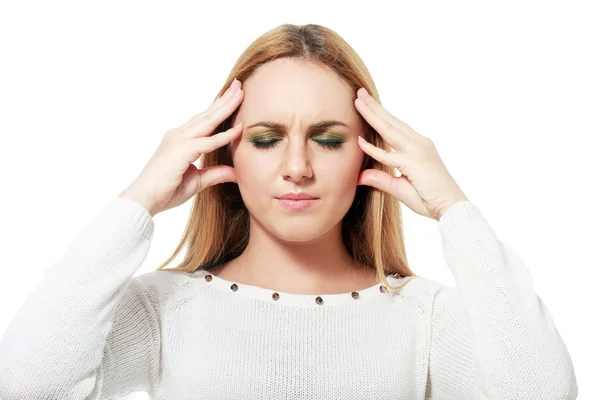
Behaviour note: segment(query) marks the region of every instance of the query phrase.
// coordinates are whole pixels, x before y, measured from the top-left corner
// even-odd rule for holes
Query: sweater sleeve
[[[555,326],[549,310],[534,290],[531,275],[516,251],[498,240],[488,222],[477,207],[469,201],[461,201],[446,211],[439,221],[444,257],[455,278],[456,287],[444,287],[437,292],[433,301],[431,346],[426,399],[576,399],[578,391],[573,365],[566,346]]]
[[[0,344],[0,398],[5,399],[99,399],[114,398],[118,395],[139,391],[150,392],[158,371],[159,329],[153,303],[149,301],[142,282],[133,276],[144,260],[149,249],[154,229],[153,219],[146,209],[137,203],[121,197],[115,197],[77,236],[64,256],[47,269],[39,284],[28,297],[9,324]]]

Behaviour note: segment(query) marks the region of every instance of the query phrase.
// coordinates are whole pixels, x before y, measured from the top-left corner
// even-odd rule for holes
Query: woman
[[[111,398],[141,390],[158,399],[235,398],[385,399],[576,398],[577,386],[570,357],[546,307],[534,291],[530,274],[517,253],[498,239],[478,208],[470,202],[446,169],[430,139],[419,134],[382,107],[368,70],[353,49],[336,33],[319,25],[298,26],[285,24],[262,35],[240,57],[212,106],[180,127],[166,133],[161,145],[137,179],[105,208],[78,236],[65,257],[51,268],[9,326],[0,348],[0,397],[6,398]],[[439,221],[445,258],[456,279],[456,287],[446,287],[436,281],[417,276],[409,269],[405,252],[399,201],[420,215]],[[174,254],[154,272],[133,277],[149,250],[154,228],[153,216],[183,203],[194,196],[195,201],[186,231]],[[188,250],[177,268],[163,270],[186,245]],[[200,171],[193,163],[200,158]]]

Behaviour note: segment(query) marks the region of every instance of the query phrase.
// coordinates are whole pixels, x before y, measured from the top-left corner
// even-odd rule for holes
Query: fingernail
[[[224,94],[230,94],[234,92],[235,82],[235,77],[234,79],[230,84],[230,85]]]

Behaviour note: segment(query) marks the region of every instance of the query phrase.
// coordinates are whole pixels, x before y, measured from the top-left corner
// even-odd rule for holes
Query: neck
[[[322,236],[309,242],[294,242],[284,241],[258,226],[259,225],[252,220],[248,245],[240,256],[217,268],[214,273],[224,279],[290,293],[312,294],[346,292],[360,290],[374,285],[379,281],[374,268],[361,266],[354,262],[344,245],[341,233],[341,223]]]

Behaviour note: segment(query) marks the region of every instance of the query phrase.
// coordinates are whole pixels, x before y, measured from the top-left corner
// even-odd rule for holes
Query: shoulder
[[[428,278],[419,275],[415,275],[411,277],[405,277],[399,280],[401,284],[407,281],[405,286],[401,289],[401,293],[405,298],[414,300],[420,304],[431,312],[433,308],[434,303],[446,303],[455,301],[457,297],[456,288],[454,287],[450,287],[437,280]]]
[[[135,286],[135,289],[144,294],[144,296],[156,309],[161,308],[168,308],[170,304],[183,296],[183,297],[193,295],[189,292],[195,289],[193,283],[197,281],[198,277],[190,273],[172,270],[159,270],[141,274],[132,278],[131,284]]]

